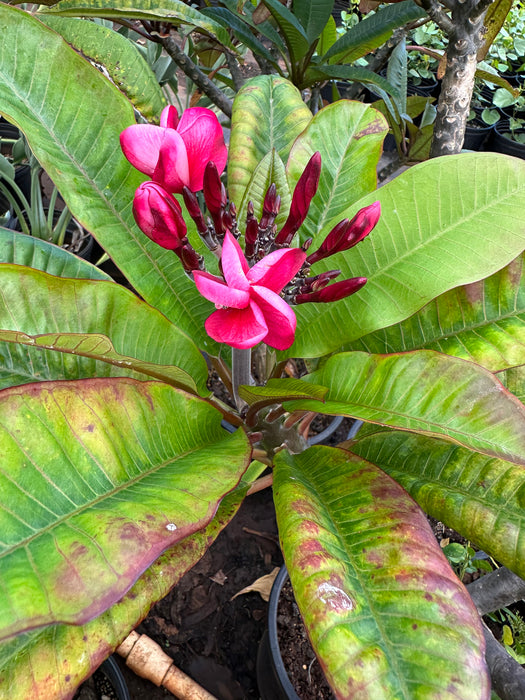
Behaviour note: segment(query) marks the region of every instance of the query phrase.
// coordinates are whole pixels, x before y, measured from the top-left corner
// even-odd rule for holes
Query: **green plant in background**
[[[29,14],[0,3],[0,21],[6,29],[0,51],[1,112],[24,132],[36,157],[55,182],[75,218],[94,235],[140,295],[134,295],[94,267],[43,241],[0,229],[0,334],[2,362],[0,401],[2,605],[0,611],[0,698],[66,698],[200,557],[231,518],[265,466],[271,465],[280,539],[294,591],[317,654],[336,696],[389,697],[485,699],[490,697],[483,638],[476,609],[433,538],[424,511],[441,520],[517,574],[525,575],[522,539],[525,447],[524,379],[517,370],[525,364],[524,164],[497,154],[464,154],[420,163],[376,192],[376,170],[388,124],[371,106],[343,100],[312,114],[296,88],[282,76],[261,76],[246,83],[234,101],[225,189],[218,183],[206,203],[214,231],[203,225],[191,196],[186,202],[191,218],[169,199],[170,226],[153,215],[149,232],[185,230],[183,267],[171,250],[161,248],[137,229],[132,212],[135,193],[145,178],[122,156],[118,138],[139,113],[161,118],[150,103],[159,93],[148,69],[140,86],[112,83],[54,30]],[[255,295],[271,325],[273,318],[255,286],[280,287],[270,268],[253,279],[239,252],[234,281],[225,258],[221,267],[232,290],[219,310],[196,290],[185,254],[193,250],[209,272],[208,283],[225,292],[215,254],[205,244],[223,223],[238,234],[241,245],[266,244],[300,219],[299,240],[314,256],[329,238],[333,255],[314,259],[312,272],[288,299],[313,292],[318,297],[290,308],[283,297],[268,297],[296,323],[293,345],[278,351],[260,345],[261,385],[250,384],[250,348],[231,348],[212,339],[205,330],[209,316],[243,304]],[[316,414],[351,416],[365,423],[357,440],[332,448],[304,444],[308,421]],[[382,215],[373,232],[351,250],[340,237],[355,216],[379,200]],[[209,393],[204,353],[238,401],[234,409]],[[338,270],[346,281],[358,274],[368,280],[358,293],[345,298],[331,281]],[[183,141],[172,113],[149,144]],[[311,370],[299,378],[282,377],[287,361],[305,357]],[[142,165],[153,179],[166,169],[149,154]],[[318,183],[304,175],[317,152],[321,161]],[[231,434],[221,427],[223,417],[238,430]]]
[[[478,552],[470,546],[470,542],[464,545],[457,542],[447,542],[444,546],[441,542],[443,552],[452,566],[459,579],[463,581],[466,574],[472,574],[479,572],[489,573],[494,569],[484,552]]]

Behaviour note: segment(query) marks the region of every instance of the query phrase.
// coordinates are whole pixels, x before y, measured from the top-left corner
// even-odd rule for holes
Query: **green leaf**
[[[0,453],[4,455],[1,478],[0,515],[3,535],[0,551],[4,605],[0,611],[0,639],[37,627],[58,622],[83,624],[111,607],[164,550],[209,524],[222,497],[238,483],[249,462],[251,448],[243,430],[231,434],[221,428],[221,414],[205,402],[158,382],[140,382],[124,378],[45,383],[3,390],[0,396]]]
[[[361,352],[343,353],[330,357],[321,369],[306,376],[302,380],[330,388],[323,404],[313,401],[295,401],[285,404],[287,410],[312,410],[335,415],[340,414],[400,429],[443,438],[490,456],[495,456],[525,465],[525,408],[491,373],[475,364],[427,350],[420,350],[415,352],[387,355],[369,355]]]
[[[455,576],[436,542],[425,516],[401,488],[378,468],[341,450],[327,447],[316,447],[294,456],[281,452],[275,458],[274,489],[278,525],[285,559],[298,605],[308,630],[310,639],[337,698],[384,699],[426,698],[484,700],[490,696],[490,684],[484,658],[483,634],[476,610],[465,589]]]
[[[119,0],[118,4],[108,0],[63,0],[41,12],[69,17],[103,17],[107,19],[120,19],[170,20],[174,25],[188,25],[204,32],[215,38],[224,45],[233,48],[227,32],[221,25],[208,18],[196,9],[186,4],[181,0],[162,0],[161,5],[155,0]]]
[[[494,0],[489,6],[484,18],[484,26],[485,32],[482,33],[483,42],[477,53],[477,62],[482,61],[485,57],[494,40],[499,33],[513,4],[513,0]]]
[[[525,577],[525,513],[522,505],[525,492],[525,470],[520,466],[472,452],[443,441],[422,436],[391,431],[359,439],[351,448],[352,452],[375,464],[400,483],[429,515],[447,524],[521,577]]]
[[[246,18],[235,13],[224,7],[206,7],[201,11],[204,15],[212,18],[224,27],[230,29],[236,37],[256,55],[263,58],[271,64],[282,75],[282,71],[274,56],[258,38],[252,33],[249,23],[245,21]]]
[[[0,698],[12,700],[66,700],[80,683],[93,673],[95,669],[145,616],[152,603],[163,598],[178,581],[202,556],[221,531],[235,515],[245,495],[250,482],[258,474],[250,467],[239,486],[224,498],[215,517],[207,527],[173,546],[155,562],[151,566],[119,601],[100,616],[82,626],[61,625],[51,626],[24,634],[0,644]],[[55,673],[49,673],[49,668],[56,669]]]
[[[406,0],[378,9],[374,14],[367,17],[351,28],[338,40],[322,58],[323,63],[329,59],[331,63],[351,63],[382,45],[391,37],[393,30],[415,20],[426,18],[426,12],[410,0]]]
[[[274,149],[263,158],[254,169],[251,179],[245,191],[240,209],[238,220],[243,224],[246,220],[247,210],[249,202],[253,203],[255,217],[260,220],[262,214],[264,199],[269,187],[274,183],[281,200],[281,207],[275,221],[277,229],[282,228],[288,216],[291,202],[291,195],[286,176],[284,164],[278,154]]]
[[[525,365],[520,365],[522,366],[512,368],[498,374],[498,378],[509,391],[513,394],[523,403],[525,403]]]
[[[325,107],[316,114],[305,129],[296,140],[290,152],[287,165],[287,175],[293,189],[312,155],[317,151],[321,153],[322,167],[318,190],[311,203],[307,218],[301,228],[302,238],[315,237],[325,228],[328,221],[344,218],[340,215],[355,201],[375,190],[377,183],[376,169],[382,150],[382,143],[388,129],[386,122],[378,112],[359,102],[342,100]]]
[[[320,36],[319,42],[317,46],[317,53],[321,55],[325,54],[337,40],[337,28],[334,17],[330,16]]]
[[[289,52],[292,64],[296,64],[305,56],[309,49],[311,44],[304,30],[299,22],[291,11],[277,0],[262,0],[264,4],[270,11],[283,36]]]
[[[27,343],[27,347],[1,343],[0,388],[37,381],[127,375],[133,370],[154,372],[156,376],[166,374],[166,378],[192,386],[191,376],[199,391],[206,395],[207,366],[198,348],[193,341],[158,312],[140,300],[133,293],[116,283],[99,280],[60,279],[39,271],[14,265],[0,265],[0,286],[2,290],[0,301],[0,328],[12,332],[9,338],[3,333],[2,338]],[[38,349],[39,345],[52,345],[62,348],[62,352]],[[32,340],[30,336],[48,336]],[[17,336],[17,331],[28,335]]]
[[[363,350],[374,353],[398,352],[424,348],[471,360],[494,372],[525,364],[525,275],[523,271],[525,257],[523,254],[500,271],[484,280],[456,288],[436,298],[417,313],[401,323],[366,336],[348,345],[347,350]]]
[[[309,67],[305,74],[305,79],[309,82],[316,82],[325,79],[335,79],[358,82],[369,85],[375,85],[390,94],[397,94],[397,89],[383,77],[366,68],[360,66],[336,65],[317,65]]]
[[[111,281],[110,277],[100,269],[66,250],[48,242],[0,227],[0,263],[11,263],[44,271],[55,276],[86,279],[97,279]]]
[[[380,200],[382,216],[374,231],[355,248],[315,264],[313,271],[316,275],[330,269],[341,269],[341,279],[357,276],[368,277],[368,283],[356,294],[345,300],[328,304],[303,304],[296,308],[298,323],[295,343],[286,354],[292,357],[316,357],[333,351],[367,334],[406,319],[436,297],[457,286],[474,282],[493,274],[516,258],[525,249],[525,224],[522,217],[525,204],[525,162],[489,152],[463,154],[432,159],[414,166],[374,193],[357,202],[327,223],[318,236],[319,243],[340,218],[353,216],[359,208]]]
[[[112,80],[127,96],[138,110],[149,120],[158,121],[162,108],[167,104],[154,73],[140,53],[135,44],[110,28],[86,20],[42,15],[39,19],[64,37],[66,41],[85,56],[104,66]]]
[[[229,194],[239,210],[246,189],[258,164],[274,148],[283,161],[287,161],[290,150],[294,141],[307,125],[312,117],[311,112],[302,100],[299,91],[285,79],[274,76],[259,76],[246,82],[237,95],[233,103],[232,128],[229,148],[228,169],[228,184]]]
[[[308,40],[311,45],[320,36],[331,18],[331,14],[334,4],[334,0],[294,0],[293,5],[293,14],[299,21],[306,33]]]
[[[163,250],[140,232],[132,217],[132,203],[135,190],[145,177],[129,165],[120,150],[119,133],[134,122],[133,106],[99,71],[76,53],[61,37],[25,12],[0,3],[0,23],[4,29],[0,50],[0,72],[1,112],[23,130],[34,153],[59,189],[75,218],[92,233],[142,297],[195,339],[208,352],[216,352],[217,346],[204,332],[204,321],[209,313],[209,304],[198,292],[170,251]]]

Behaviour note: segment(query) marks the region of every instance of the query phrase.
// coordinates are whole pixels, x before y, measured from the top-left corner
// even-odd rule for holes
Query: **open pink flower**
[[[207,299],[216,304],[218,310],[211,314],[205,324],[206,331],[214,340],[242,349],[251,348],[261,341],[279,350],[285,350],[293,344],[296,326],[296,317],[291,308],[278,294],[293,278],[302,266],[307,254],[300,248],[281,249],[270,253],[250,268],[240,246],[228,230],[224,240],[221,260],[224,280],[202,271],[195,271],[193,275],[199,292]]]
[[[159,126],[148,124],[130,125],[120,135],[121,146],[125,156],[133,166],[159,184],[170,193],[181,193],[186,185],[193,193],[202,190],[204,171],[208,162],[214,162],[220,175],[225,168],[227,157],[227,149],[224,143],[222,128],[214,112],[206,108],[196,107],[185,110],[179,122],[176,109],[172,105],[163,109]]]

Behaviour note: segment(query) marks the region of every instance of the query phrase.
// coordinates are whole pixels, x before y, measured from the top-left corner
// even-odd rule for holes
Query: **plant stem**
[[[249,385],[253,384],[251,373],[251,348],[243,349],[232,348],[232,382],[234,399],[239,411],[246,405],[237,392],[240,385]]]
[[[223,91],[216,86],[179,47],[172,36],[166,37],[159,37],[158,40],[172,59],[182,70],[197,86],[227,117],[231,118],[232,112],[232,101],[227,98]]]

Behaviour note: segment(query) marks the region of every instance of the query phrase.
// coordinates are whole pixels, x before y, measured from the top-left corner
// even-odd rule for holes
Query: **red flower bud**
[[[359,210],[352,220],[345,219],[337,224],[327,236],[317,251],[308,256],[307,261],[311,265],[320,260],[336,253],[342,252],[351,248],[364,239],[373,229],[379,220],[381,211],[379,200],[372,204]]]
[[[260,224],[260,228],[264,230],[273,225],[275,219],[279,211],[281,202],[281,198],[277,193],[276,186],[273,182],[268,189],[265,196]]]
[[[195,223],[200,234],[205,234],[207,231],[207,226],[196,196],[188,187],[184,187],[182,193],[186,207],[190,216]]]
[[[193,248],[186,239],[183,245],[176,251],[181,261],[186,272],[191,272],[195,270],[203,270],[203,258]]]
[[[297,294],[294,300],[296,304],[311,302],[324,303],[337,301],[353,294],[363,287],[367,283],[367,278],[358,277],[341,281],[309,293],[305,294]]]
[[[141,184],[135,193],[133,204],[133,215],[138,226],[148,237],[162,247],[171,250],[175,250],[180,247],[182,238],[186,236],[186,225],[182,216],[181,208],[177,201],[157,183],[148,181]]]
[[[298,181],[293,194],[289,216],[284,226],[277,236],[276,241],[277,245],[289,246],[293,237],[304,221],[308,212],[311,201],[317,191],[321,169],[321,156],[319,152],[315,152],[310,159]]]
[[[206,206],[210,214],[213,221],[216,233],[220,235],[224,234],[226,229],[223,219],[223,214],[226,209],[227,203],[227,197],[226,190],[220,179],[220,175],[214,163],[211,161],[207,163],[204,171],[203,190]]]

